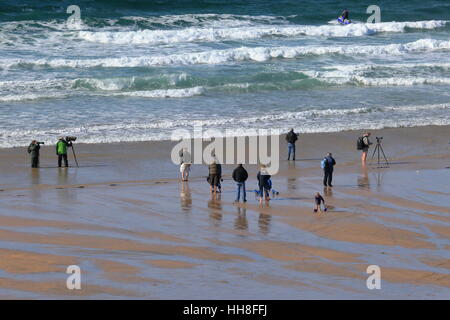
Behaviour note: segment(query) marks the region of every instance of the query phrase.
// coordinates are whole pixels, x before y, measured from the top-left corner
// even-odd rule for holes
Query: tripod
[[[383,149],[381,145],[381,141],[383,138],[376,137],[377,142],[376,146],[372,155],[371,161],[372,163],[375,153],[377,153],[377,160],[378,168],[389,167],[389,163],[387,159]],[[380,158],[380,150],[384,159],[385,165],[386,166],[382,166],[380,165],[382,160]]]
[[[77,167],[79,167],[76,155],[74,149],[73,143],[72,142],[71,146],[75,162],[76,162]]]

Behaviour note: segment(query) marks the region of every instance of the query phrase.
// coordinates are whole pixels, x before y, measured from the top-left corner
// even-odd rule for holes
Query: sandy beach
[[[0,297],[8,299],[123,299],[406,299],[450,299],[450,247],[449,126],[428,126],[424,127],[372,130],[372,137],[383,136],[383,148],[390,161],[389,169],[369,164],[365,170],[360,166],[360,154],[356,149],[356,138],[361,132],[350,131],[301,135],[297,144],[297,161],[286,162],[286,144],[281,136],[280,172],[272,178],[274,187],[280,194],[261,206],[252,192],[256,187],[256,166],[246,166],[249,173],[247,203],[234,204],[235,184],[230,177],[234,165],[224,165],[223,193],[216,199],[209,196],[206,165],[193,165],[189,183],[180,183],[178,167],[170,161],[170,152],[175,142],[166,141],[102,144],[75,144],[80,168],[57,169],[53,145],[41,148],[41,169],[31,170],[25,148],[0,149]],[[326,152],[332,152],[337,162],[332,189],[323,190],[320,161]],[[68,290],[66,269],[70,264],[81,267],[81,290]],[[368,290],[366,268],[377,264],[381,269],[381,290]],[[329,207],[326,213],[313,214],[315,192],[322,192]]]

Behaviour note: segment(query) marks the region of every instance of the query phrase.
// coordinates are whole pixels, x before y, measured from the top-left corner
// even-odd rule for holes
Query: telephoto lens
[[[76,141],[77,139],[77,137],[71,136],[67,136],[66,139],[66,141],[70,142],[71,141]]]

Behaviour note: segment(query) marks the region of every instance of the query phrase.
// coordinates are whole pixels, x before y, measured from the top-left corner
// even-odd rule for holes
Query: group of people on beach
[[[270,201],[270,192],[276,194],[272,187],[271,175],[269,174],[265,165],[261,165],[256,176],[259,189],[255,190],[260,202],[266,201]],[[249,176],[247,171],[241,163],[233,170],[232,178],[236,184],[236,195],[235,202],[239,202],[242,198],[243,202],[247,202],[246,182]],[[214,195],[221,193],[222,171],[222,167],[213,153],[213,161],[208,167],[208,172],[207,181],[210,186],[210,193]],[[324,187],[329,188],[333,187],[332,183],[334,167],[337,163],[329,151],[320,163],[324,173],[323,182]],[[56,145],[56,154],[58,157],[58,167],[62,167],[63,160],[66,168],[69,166],[67,155],[68,148],[73,146],[71,139],[77,139],[60,137]],[[180,171],[182,181],[188,181],[192,161],[190,153],[185,149],[180,150]],[[292,161],[295,161],[296,153],[296,144],[299,134],[294,131],[294,129],[290,129],[285,138],[287,143],[288,151],[287,161],[290,161],[292,155]],[[362,151],[361,160],[363,166],[366,166],[368,151],[371,144],[369,140],[371,133],[367,132],[357,139],[357,149]],[[31,164],[32,168],[39,168],[40,146],[44,143],[33,140],[27,149],[31,157]],[[316,212],[321,211],[321,204],[325,205],[325,200],[319,192],[315,196]]]
[[[221,193],[221,182],[223,181],[222,174],[222,166],[213,153],[214,160],[208,167],[208,175],[206,179],[210,186],[210,193],[214,195]],[[239,202],[242,197],[242,202],[247,202],[246,182],[248,178],[248,172],[241,163],[233,170],[232,177],[236,184],[236,195],[235,202]],[[265,199],[266,201],[270,201],[270,192],[272,188],[271,176],[268,173],[265,165],[261,165],[260,169],[257,174],[257,178],[259,190],[256,190],[261,203]],[[183,182],[188,180],[191,164],[191,156],[187,149],[182,149],[179,154],[180,158],[180,168],[181,178]]]
[[[259,190],[255,190],[260,202],[266,201],[270,201],[270,193],[272,189],[271,175],[268,173],[265,165],[261,165],[256,176]],[[232,171],[232,178],[236,185],[236,193],[235,202],[239,202],[242,198],[242,202],[247,202],[246,182],[249,176],[247,171],[241,163]],[[221,182],[223,182],[222,173],[222,166],[213,154],[214,159],[208,167],[208,175],[206,179],[210,186],[210,193],[214,195],[221,193]],[[328,152],[321,162],[321,167],[323,170],[323,184],[325,188],[329,188],[333,187],[332,183],[334,167],[337,163],[332,154]],[[191,164],[191,156],[187,150],[183,149],[180,153],[180,171],[182,181],[188,181]],[[296,153],[296,144],[299,134],[294,131],[294,129],[290,129],[285,138],[287,143],[288,153],[287,161],[295,161]],[[369,147],[372,143],[369,140],[371,133],[367,132],[358,138],[357,149],[362,151],[361,160],[363,166],[366,165]],[[314,212],[322,212],[321,205],[323,205],[326,212],[325,200],[318,191],[315,196],[315,207]]]

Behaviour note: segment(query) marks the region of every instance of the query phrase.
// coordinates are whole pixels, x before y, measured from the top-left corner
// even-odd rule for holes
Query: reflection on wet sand
[[[64,168],[59,168],[58,171],[57,179],[57,183],[60,187],[61,186],[67,185],[68,181],[68,169]]]
[[[68,183],[68,172],[69,170],[65,168],[58,168],[57,180],[58,198],[63,202],[67,201],[69,199],[73,198],[76,193],[74,190],[69,190],[71,189],[67,187]]]
[[[333,197],[333,189],[330,187],[324,187],[324,195],[327,197]]]
[[[247,219],[246,214],[247,209],[245,208],[237,207],[237,214],[238,212],[234,225],[236,230],[243,230],[248,231],[248,223]]]
[[[192,208],[192,196],[190,191],[189,184],[186,180],[185,182],[182,182],[181,186],[180,199],[180,203],[182,211],[191,212]]]
[[[383,188],[382,189],[383,174],[382,169],[378,169],[376,173],[377,185],[377,191],[380,192],[381,192]]]
[[[289,175],[287,179],[287,189],[292,191],[297,189],[297,176],[295,176]],[[296,165],[295,162],[288,164],[288,169],[290,170],[294,170],[296,169]]]
[[[269,233],[270,229],[270,224],[272,217],[269,215],[261,213],[259,216],[258,223],[260,233],[266,235]]]
[[[209,215],[214,224],[214,226],[219,226],[221,221],[222,221],[222,216],[221,212],[222,208],[221,198],[220,194],[211,194],[211,198],[208,202],[208,208],[210,209],[210,213]]]
[[[31,183],[34,187],[34,185],[39,185],[40,183],[40,170],[38,169],[31,169],[30,173],[30,177]]]
[[[271,216],[263,213],[260,213],[258,221],[259,231],[261,233],[265,235],[267,235],[269,232],[270,226]],[[268,201],[264,201],[259,203],[260,208],[270,208],[270,202]]]
[[[40,171],[39,169],[31,169],[30,176],[31,183],[33,187],[32,190],[32,196],[33,200],[35,200],[41,197],[41,193],[39,189],[37,188],[40,183],[41,180]]]
[[[365,190],[370,191],[370,184],[368,174],[368,170],[367,166],[362,166],[361,169],[361,173],[357,178],[357,182],[358,188]]]

